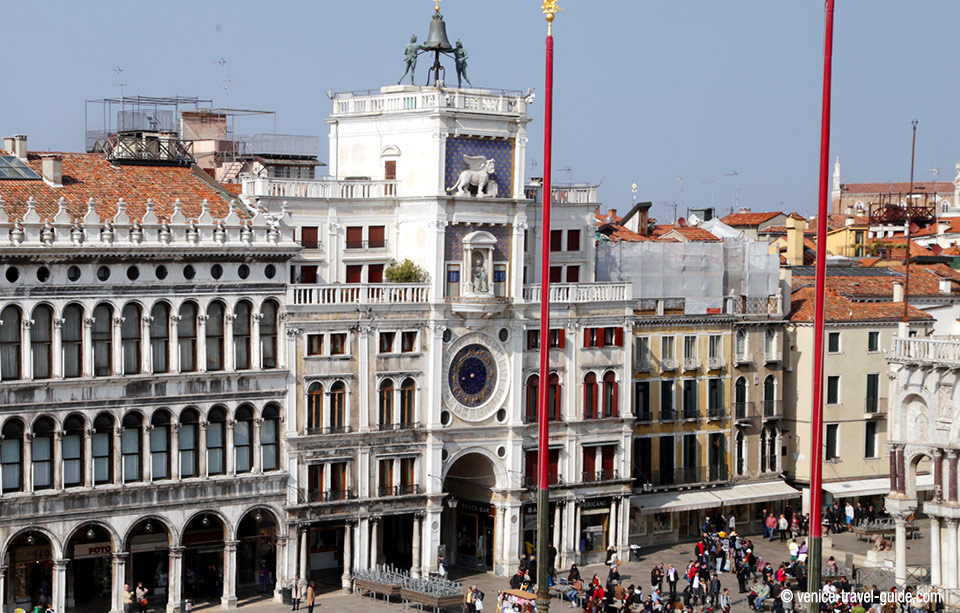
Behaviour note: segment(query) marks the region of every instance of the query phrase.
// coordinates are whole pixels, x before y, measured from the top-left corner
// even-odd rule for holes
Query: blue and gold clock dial
[[[478,344],[472,344],[463,348],[456,354],[451,363],[448,375],[448,381],[450,389],[454,397],[458,402],[467,407],[477,407],[489,400],[496,386],[497,370],[494,357],[486,347]]]

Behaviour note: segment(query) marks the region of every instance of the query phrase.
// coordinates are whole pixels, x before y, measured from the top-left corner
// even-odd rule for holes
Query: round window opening
[[[128,279],[132,281],[137,280],[140,274],[138,266],[131,266],[127,268],[126,274]]]
[[[449,454],[447,450],[445,448],[443,451],[442,449],[441,457],[442,461],[447,461],[448,457],[449,459]]]
[[[185,279],[190,280],[194,279],[196,272],[195,268],[191,265],[186,265],[183,270],[183,274]]]
[[[451,413],[448,411],[442,411],[440,417],[441,425],[446,426],[451,423]]]
[[[214,264],[211,269],[211,276],[215,279],[220,279],[223,274],[223,267],[219,264]]]
[[[15,267],[8,267],[5,272],[5,276],[8,282],[16,282],[19,278],[19,270]]]
[[[498,410],[496,414],[496,418],[498,422],[502,423],[506,422],[507,418],[507,413],[505,409],[502,408]]]
[[[448,343],[452,340],[452,331],[449,329],[444,330],[442,337],[443,341],[443,342]]]
[[[498,335],[501,342],[506,342],[509,338],[509,333],[508,329],[504,328],[501,328]]]
[[[250,272],[250,267],[246,264],[241,264],[238,268],[238,277],[241,279],[248,279]]]
[[[269,264],[265,267],[264,272],[265,276],[269,279],[273,279],[276,275],[276,268],[273,264]]]
[[[69,267],[67,271],[67,275],[68,279],[72,282],[78,281],[81,275],[81,271],[79,267],[74,265]]]
[[[156,266],[155,273],[157,280],[163,280],[168,276],[168,271],[166,267],[162,265]]]
[[[109,279],[110,275],[110,271],[109,267],[105,266],[100,266],[97,271],[97,278],[101,281],[105,281]]]
[[[49,280],[50,276],[50,269],[44,266],[42,266],[37,269],[36,275],[39,282],[45,282]]]
[[[507,451],[505,447],[506,446],[499,446],[496,452],[498,457],[503,458],[506,456]]]

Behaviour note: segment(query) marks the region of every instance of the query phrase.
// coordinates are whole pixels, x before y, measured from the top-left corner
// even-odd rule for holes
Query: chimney
[[[27,161],[27,135],[23,134],[13,135],[14,145],[14,149],[12,153],[22,160]]]
[[[615,223],[617,217],[616,213],[616,209],[608,209],[608,214],[605,220],[609,223]]]
[[[639,203],[638,218],[638,228],[637,232],[642,236],[647,236],[649,233],[649,211],[652,206],[652,202]]]
[[[898,281],[893,281],[893,302],[903,302],[904,298],[904,287],[903,283]]]
[[[742,214],[745,213],[751,213],[751,209],[748,207],[741,207],[738,212]]]
[[[787,232],[786,241],[786,262],[788,266],[803,266],[804,242],[804,232],[806,228],[806,220],[792,217],[788,217],[786,221]]]
[[[855,221],[854,217],[850,216],[849,216],[844,219],[844,224],[849,227],[854,225]]]
[[[3,142],[3,149],[12,155],[14,152],[15,142],[13,137],[4,137]]]
[[[952,281],[949,279],[939,279],[939,290],[941,294],[950,295],[952,292]]]
[[[55,186],[62,186],[62,158],[58,155],[47,155],[42,157],[42,177],[46,182]]]

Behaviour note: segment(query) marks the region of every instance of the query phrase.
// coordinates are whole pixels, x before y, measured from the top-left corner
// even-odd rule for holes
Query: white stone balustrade
[[[242,194],[245,199],[264,197],[289,198],[350,199],[376,199],[393,198],[398,196],[399,180],[340,180],[330,177],[311,179],[286,179],[244,176],[242,180]]]
[[[333,118],[352,115],[396,113],[425,110],[437,110],[448,109],[503,114],[507,113],[526,114],[527,102],[520,91],[433,89],[424,92],[421,88],[409,88],[405,86],[385,88],[381,91],[337,93],[333,103]]]
[[[550,303],[571,303],[594,302],[623,301],[632,299],[630,283],[562,283],[550,285]],[[529,284],[523,287],[523,297],[525,302],[541,302],[541,286],[537,284]]]
[[[288,286],[287,304],[302,305],[382,304],[427,304],[429,300],[429,284],[385,284],[333,284],[311,285],[304,284]]]
[[[895,363],[907,363],[952,366],[960,366],[960,339],[952,337],[936,337],[912,338],[894,337],[893,351],[888,360]]]

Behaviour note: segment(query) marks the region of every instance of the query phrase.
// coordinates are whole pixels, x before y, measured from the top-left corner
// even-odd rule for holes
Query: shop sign
[[[131,544],[129,548],[130,552],[139,552],[156,551],[168,549],[169,545],[168,536],[165,534],[155,534],[151,535],[137,535],[131,540]]]
[[[74,559],[78,559],[98,557],[110,555],[112,552],[112,544],[109,542],[103,542],[101,543],[88,543],[78,544],[74,546]]]
[[[604,532],[604,527],[601,523],[601,525],[591,526],[583,528],[581,532],[590,533],[600,533]]]
[[[609,509],[611,502],[611,498],[598,498],[594,499],[587,499],[583,501],[580,505],[582,509],[594,509],[605,508]]]
[[[480,514],[489,515],[491,512],[491,506],[477,503],[460,500],[457,506],[458,510]]]
[[[52,549],[50,545],[35,545],[33,546],[24,546],[16,549],[14,556],[17,562],[31,562],[52,559]]]

